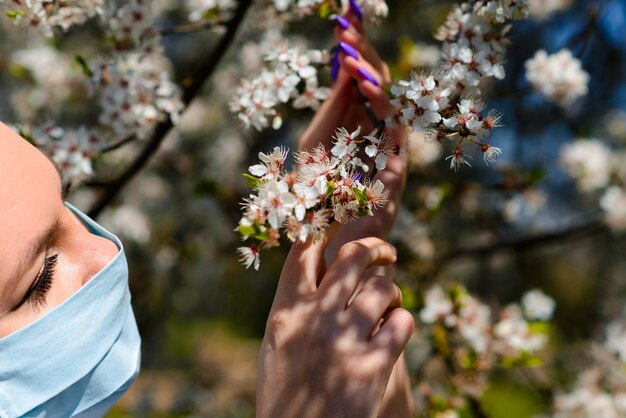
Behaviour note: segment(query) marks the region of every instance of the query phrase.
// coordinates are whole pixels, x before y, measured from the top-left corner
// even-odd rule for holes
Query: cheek
[[[19,311],[21,312],[15,312],[10,314],[3,318],[0,322],[0,338],[7,336],[16,331],[26,326],[37,319],[41,314],[36,313],[29,307],[25,307]]]

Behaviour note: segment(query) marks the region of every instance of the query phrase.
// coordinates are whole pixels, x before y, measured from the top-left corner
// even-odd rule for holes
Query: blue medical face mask
[[[140,363],[140,339],[130,302],[131,298],[128,286],[128,268],[122,245],[118,239],[71,205],[67,205],[84,223],[92,233],[106,238],[116,243],[120,251],[110,263],[69,298],[38,320],[0,340],[0,418],[27,417],[100,417],[114,404],[136,378]]]

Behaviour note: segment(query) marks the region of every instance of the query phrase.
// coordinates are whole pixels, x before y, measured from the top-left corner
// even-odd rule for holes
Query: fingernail
[[[366,80],[370,82],[376,86],[380,86],[378,82],[374,76],[372,74],[362,67],[359,67],[358,71],[361,76]]]
[[[391,249],[391,250],[396,257],[398,256],[398,251],[396,247],[392,244],[389,244],[389,245]]]
[[[352,10],[359,20],[359,21],[363,21],[363,15],[361,7],[357,4],[355,0],[350,0],[350,6]]]
[[[347,55],[357,60],[359,59],[359,55],[356,49],[344,42],[340,42],[339,45],[340,49]]]
[[[338,57],[338,50],[336,50],[333,56],[331,63],[331,78],[334,83],[337,80],[340,68],[340,63]]]
[[[337,16],[336,19],[337,24],[344,30],[347,30],[350,26],[350,24],[348,20],[341,16]]]

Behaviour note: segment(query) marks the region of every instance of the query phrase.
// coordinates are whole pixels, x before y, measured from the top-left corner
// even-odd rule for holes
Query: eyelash
[[[58,257],[58,253],[45,259],[43,267],[34,284],[28,292],[23,301],[20,305],[28,301],[36,309],[40,308],[41,306],[45,304],[47,293],[51,287],[54,277],[54,271]]]

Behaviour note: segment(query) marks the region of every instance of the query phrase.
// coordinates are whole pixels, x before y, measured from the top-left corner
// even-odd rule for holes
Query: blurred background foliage
[[[528,418],[550,410],[550,380],[567,386],[586,360],[582,340],[596,337],[608,319],[623,314],[626,265],[624,238],[602,226],[596,199],[580,195],[558,164],[559,147],[579,137],[599,136],[617,147],[626,145],[626,0],[577,0],[564,10],[545,17],[520,22],[512,29],[506,80],[482,87],[490,105],[503,113],[504,127],[497,130],[491,142],[504,150],[504,157],[494,169],[477,164],[455,175],[442,158],[452,149],[416,147],[403,212],[393,242],[401,249],[396,276],[405,293],[405,303],[417,313],[421,305],[421,292],[432,283],[460,282],[491,305],[499,307],[516,300],[523,291],[538,287],[557,300],[555,325],[542,367],[530,370],[505,370],[497,372],[481,402],[489,418]],[[313,114],[286,109],[283,127],[277,131],[245,131],[228,111],[228,102],[241,76],[253,76],[260,66],[259,40],[265,29],[259,5],[252,8],[240,32],[224,61],[145,171],[126,188],[117,202],[99,217],[103,224],[123,238],[129,258],[134,309],[143,339],[143,369],[139,379],[108,416],[113,417],[253,417],[256,357],[287,246],[266,253],[260,272],[243,270],[235,254],[240,198],[248,193],[241,173],[256,159],[256,154],[281,144],[292,148]],[[432,35],[450,10],[451,0],[389,0],[390,16],[379,25],[367,31],[397,78],[406,78],[414,67],[432,68],[438,57],[438,45]],[[24,43],[14,31],[3,30],[0,34],[0,116],[6,122],[24,120],[24,102],[37,99],[32,94],[60,96],[64,111],[44,106],[32,118],[50,118],[65,123],[97,119],[97,109],[83,105],[87,92],[33,91],[36,76],[15,63],[14,54]],[[540,48],[553,52],[569,46],[591,75],[590,94],[565,112],[534,94],[525,77],[524,63]],[[208,52],[220,35],[211,31],[165,36],[164,43],[178,81],[183,83],[197,57]],[[98,41],[97,28],[86,24],[49,43],[71,55],[91,56]],[[332,24],[313,17],[287,25],[287,32],[303,38],[314,48],[332,47]],[[99,179],[111,178],[136,155],[138,144],[132,144],[95,163]],[[407,351],[416,394],[419,398],[424,347],[419,331]],[[77,188],[69,199],[86,210],[99,191],[96,181]],[[160,22],[166,26],[186,19],[174,1]],[[81,67],[72,63],[73,73],[56,75],[54,67],[46,67],[47,77],[81,77]]]

